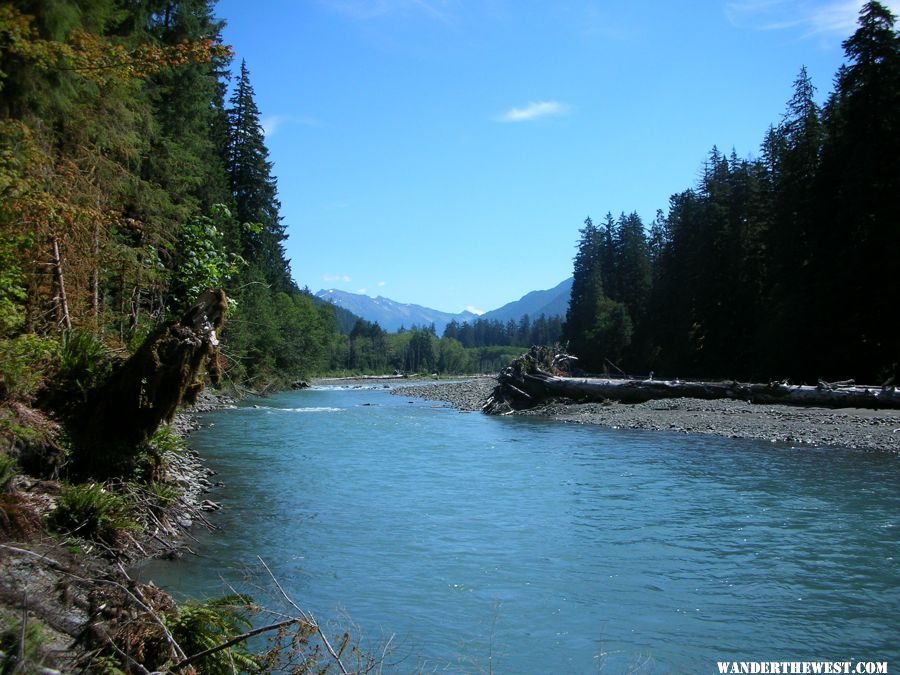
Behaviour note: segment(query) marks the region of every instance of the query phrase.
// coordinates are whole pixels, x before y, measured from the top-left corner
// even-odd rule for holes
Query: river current
[[[651,432],[612,430],[521,418],[464,414],[432,402],[387,395],[381,388],[334,388],[282,393],[209,415],[190,441],[227,486],[208,495],[225,506],[212,517],[221,530],[192,544],[199,555],[148,565],[140,574],[181,596],[202,597],[227,593],[261,557],[294,600],[337,634],[347,627],[376,653],[390,640],[385,672],[587,673],[591,672],[714,673],[717,661],[885,661],[900,668],[900,459],[897,455]]]

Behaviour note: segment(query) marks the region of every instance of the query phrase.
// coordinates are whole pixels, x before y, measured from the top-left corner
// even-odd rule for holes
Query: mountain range
[[[526,314],[535,319],[542,314],[548,317],[557,315],[564,316],[567,310],[572,282],[570,277],[551,289],[530,292],[517,300],[485,313],[480,316],[471,312],[450,313],[414,304],[401,303],[381,296],[374,298],[366,295],[346,292],[336,289],[324,289],[317,292],[316,297],[348,311],[370,322],[376,322],[386,331],[395,332],[401,328],[426,327],[434,324],[437,335],[441,335],[450,321],[469,322],[479,318],[504,322],[517,321]]]

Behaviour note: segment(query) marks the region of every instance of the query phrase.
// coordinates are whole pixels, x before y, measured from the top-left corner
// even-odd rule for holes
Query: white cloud
[[[545,117],[554,116],[562,116],[568,114],[570,107],[566,104],[555,101],[541,101],[537,102],[531,102],[521,108],[512,108],[498,116],[497,120],[503,122],[517,122],[530,121]]]
[[[377,284],[378,287],[382,287],[386,286],[386,282],[384,281],[379,281]]]
[[[469,305],[464,308],[464,310],[473,313],[477,315],[481,315],[485,313],[485,310],[483,310],[479,309],[472,305]]]
[[[359,294],[363,295],[367,293],[367,288],[358,288],[356,291],[357,294]]]
[[[265,117],[260,120],[260,124],[263,130],[265,137],[269,138],[274,135],[282,124],[287,121],[287,117],[278,115],[271,115]]]
[[[270,138],[275,135],[282,126],[289,123],[296,123],[304,126],[313,127],[320,127],[321,123],[316,118],[309,116],[301,116],[279,115],[275,114],[266,116],[261,119],[260,124],[266,138]]]
[[[738,0],[725,4],[726,17],[737,27],[763,31],[792,29],[801,31],[805,37],[827,34],[835,34],[841,37],[849,36],[856,28],[860,10],[865,0],[829,0],[824,2],[820,0]],[[885,4],[896,14],[900,9],[900,0],[889,0]]]
[[[342,275],[324,274],[321,279],[326,282],[335,282],[348,283],[353,279],[348,275]]]

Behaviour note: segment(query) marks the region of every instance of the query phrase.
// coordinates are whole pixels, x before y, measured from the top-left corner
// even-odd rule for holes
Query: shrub
[[[58,531],[113,545],[121,531],[137,529],[138,525],[128,516],[128,504],[123,497],[108,490],[98,483],[75,485],[62,489],[56,508],[51,514],[50,519],[51,526]]]
[[[12,339],[0,339],[0,400],[6,399],[30,401],[57,367],[59,362],[60,345],[56,339],[42,337],[28,333]]]
[[[41,665],[45,662],[49,644],[49,640],[43,625],[34,620],[29,620],[23,630],[20,620],[4,617],[0,637],[0,672],[20,673],[42,672]],[[19,662],[18,656],[21,652],[24,661]]]
[[[252,627],[249,617],[255,609],[251,599],[245,595],[235,594],[201,603],[189,601],[180,606],[174,618],[167,618],[166,623],[176,641],[189,656],[222,644]],[[193,664],[199,672],[211,675],[229,675],[235,672],[258,672],[259,664],[242,642],[210,655]]]
[[[140,501],[149,509],[158,515],[162,514],[165,510],[173,505],[177,502],[180,492],[174,485],[160,481],[151,480],[147,482],[137,483],[132,484],[132,488],[137,494]]]
[[[103,343],[91,333],[77,330],[68,330],[63,333],[60,351],[58,377],[60,387],[66,391],[78,394],[83,400],[89,390],[94,388],[108,376],[111,369],[111,363]]]
[[[182,455],[187,449],[187,445],[184,439],[176,433],[172,427],[167,425],[161,425],[149,439],[149,443],[160,456],[168,452],[178,455]]]
[[[0,454],[0,492],[4,492],[8,491],[13,480],[18,473],[18,467],[16,461],[12,458],[4,454]]]

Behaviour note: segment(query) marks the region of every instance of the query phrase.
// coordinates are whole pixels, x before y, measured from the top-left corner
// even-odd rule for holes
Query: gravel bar
[[[608,428],[639,429],[695,434],[709,434],[734,438],[758,439],[798,446],[830,446],[900,453],[900,411],[767,405],[759,405],[737,400],[704,400],[687,398],[657,400],[638,404],[610,403],[579,403],[555,400],[513,414],[548,418],[568,423],[601,425]],[[479,411],[496,383],[492,376],[458,381],[439,382],[395,387],[391,393],[398,395],[446,402],[462,411]]]

